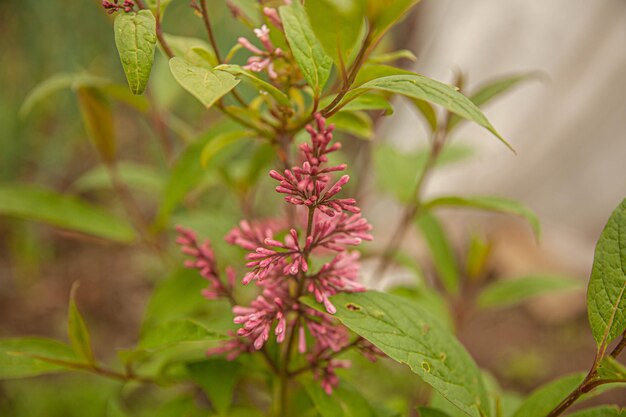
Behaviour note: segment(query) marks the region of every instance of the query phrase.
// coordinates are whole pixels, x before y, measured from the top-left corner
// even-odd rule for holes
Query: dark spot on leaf
[[[430,372],[430,364],[428,362],[424,361],[421,365],[424,371],[426,372]]]
[[[445,361],[446,357],[447,357],[445,352],[441,352],[439,355],[439,357],[442,362]]]
[[[355,311],[360,311],[361,309],[361,307],[356,305],[352,303],[349,303],[345,305],[348,310]]]

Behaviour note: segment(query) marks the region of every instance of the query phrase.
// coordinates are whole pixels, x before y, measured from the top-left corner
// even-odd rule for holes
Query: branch
[[[424,167],[418,178],[414,188],[410,202],[406,205],[400,222],[394,231],[391,238],[382,255],[381,260],[373,275],[376,276],[382,276],[386,271],[399,248],[407,232],[410,228],[409,226],[415,217],[422,209],[421,195],[425,184],[431,172],[435,165],[440,152],[443,148],[449,131],[445,128],[447,121],[451,116],[451,112],[446,112],[444,120],[435,132],[433,132],[431,143],[431,149]]]

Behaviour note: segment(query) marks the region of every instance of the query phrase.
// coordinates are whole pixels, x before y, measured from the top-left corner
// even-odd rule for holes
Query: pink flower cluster
[[[208,299],[213,300],[222,297],[231,297],[235,280],[235,271],[230,267],[226,267],[227,282],[223,284],[220,278],[214,252],[208,240],[199,245],[195,232],[177,226],[178,237],[176,241],[181,247],[182,252],[192,257],[184,263],[187,268],[193,268],[198,270],[201,276],[205,278],[209,283],[208,287],[204,289],[202,294]]]
[[[341,148],[338,143],[331,144],[333,137],[333,125],[327,126],[325,119],[319,113],[315,118],[315,126],[306,126],[311,141],[300,145],[302,163],[281,173],[272,170],[269,175],[279,183],[275,191],[286,195],[285,201],[306,210],[301,217],[306,220],[306,224],[288,226],[280,221],[242,222],[226,236],[226,241],[248,251],[246,267],[250,269],[241,280],[246,285],[254,282],[262,291],[248,306],[235,304],[232,293],[234,275],[229,268],[227,284],[219,279],[213,252],[208,244],[199,245],[191,232],[180,228],[178,241],[183,247],[183,252],[191,256],[186,266],[198,269],[210,284],[204,294],[210,298],[226,295],[233,301],[234,322],[241,326],[237,331],[237,337],[210,351],[211,355],[227,353],[230,360],[242,353],[261,350],[272,334],[278,343],[297,338],[298,351],[307,359],[310,368],[328,394],[339,383],[335,370],[349,365],[346,361],[335,359],[336,355],[349,347],[359,348],[368,358],[373,358],[379,353],[368,343],[361,339],[351,343],[348,331],[329,315],[321,313],[300,303],[299,298],[310,293],[331,315],[337,311],[329,298],[338,293],[365,291],[359,281],[359,253],[346,249],[371,238],[371,227],[361,215],[354,199],[337,197],[349,179],[346,174],[333,183],[330,174],[345,170],[346,165],[328,166],[328,154]],[[313,256],[322,262],[312,262]]]
[[[254,45],[247,39],[243,37],[238,37],[238,43],[254,54],[254,55],[249,58],[244,68],[254,72],[262,72],[263,70],[267,70],[268,76],[272,79],[276,79],[278,75],[275,70],[274,65],[274,60],[283,56],[283,52],[280,48],[276,48],[271,41],[269,35],[269,31],[268,26],[264,25],[259,28],[254,30],[255,35],[261,42],[265,50],[262,50]]]
[[[127,13],[133,11],[135,5],[132,0],[124,0],[123,4],[118,4],[119,0],[113,0],[113,2],[105,0],[102,0],[102,5],[105,9],[110,14],[117,12],[118,10],[122,10]]]

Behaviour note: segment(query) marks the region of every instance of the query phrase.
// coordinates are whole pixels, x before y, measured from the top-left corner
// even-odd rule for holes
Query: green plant
[[[84,73],[57,75],[35,88],[22,107],[26,115],[52,92],[70,87],[76,94],[85,129],[102,164],[74,183],[75,193],[62,193],[35,185],[0,184],[0,214],[42,222],[80,234],[142,249],[172,275],[154,290],[137,345],[119,352],[118,363],[106,364],[95,355],[88,327],[76,304],[76,286],[71,292],[68,319],[68,344],[45,338],[0,339],[0,378],[18,378],[78,370],[115,380],[132,388],[139,383],[166,392],[158,401],[161,415],[344,415],[499,416],[560,416],[579,398],[626,381],[626,371],[616,359],[624,347],[626,268],[626,200],[616,209],[600,239],[588,291],[589,320],[599,350],[587,376],[576,374],[547,384],[522,401],[499,388],[496,381],[480,369],[453,333],[461,323],[460,311],[508,306],[539,294],[580,288],[566,277],[532,276],[513,281],[486,285],[480,278],[490,246],[478,236],[471,243],[465,268],[459,264],[435,211],[441,207],[464,207],[513,214],[525,218],[539,237],[539,221],[531,211],[515,201],[491,196],[442,196],[426,201],[422,189],[436,169],[469,156],[467,149],[449,144],[456,127],[469,120],[483,127],[512,150],[479,108],[532,75],[516,75],[494,80],[466,95],[462,75],[452,86],[391,65],[400,58],[415,58],[407,51],[386,51],[381,41],[418,1],[288,2],[275,8],[244,2],[230,5],[234,18],[255,31],[260,47],[243,37],[226,53],[221,49],[206,0],[192,0],[192,8],[206,30],[208,40],[165,34],[161,23],[171,1],[102,1],[104,8],[114,15],[115,40],[130,91],[105,77]],[[420,271],[420,265],[400,250],[406,232],[414,226],[426,239],[438,280],[437,285],[393,289],[388,293],[367,290],[358,283],[359,252],[347,250],[373,238],[353,195],[360,195],[373,159],[378,185],[403,204],[403,212],[381,254],[367,254],[379,258],[373,277],[382,277],[393,263]],[[369,146],[375,117],[392,114],[391,96],[404,96],[424,118],[431,137],[426,147],[412,155],[402,155],[387,145]],[[203,134],[154,97],[150,82],[156,48],[166,58],[173,80],[207,109],[216,110]],[[159,148],[160,161],[141,165],[121,159],[117,143],[114,106],[119,101],[149,120]],[[409,367],[402,370],[399,384],[425,384],[430,394],[427,401],[411,404],[411,392],[389,401],[382,395],[370,398],[360,392],[368,385],[343,369],[352,364],[380,379],[387,380],[389,361],[372,366],[361,360],[387,358]],[[151,414],[155,407],[138,392],[112,395],[107,410],[112,415]],[[112,189],[119,200],[119,207],[102,198],[94,204],[79,194],[99,188]],[[189,257],[186,266],[200,273],[181,269],[172,249],[174,229],[179,224],[177,241]],[[278,209],[264,174],[268,171],[287,203]],[[341,152],[337,136],[372,157],[359,161],[350,150]],[[575,415],[619,415],[617,408],[606,407],[581,412]],[[200,243],[191,228],[206,230],[211,242]],[[159,194],[147,210],[140,191]],[[205,401],[194,401],[194,390],[203,390]],[[243,50],[253,53],[245,63],[239,61]],[[346,169],[358,185],[351,186],[349,175],[335,176]],[[222,236],[239,249],[221,245]],[[478,289],[478,296],[472,297],[467,288]]]

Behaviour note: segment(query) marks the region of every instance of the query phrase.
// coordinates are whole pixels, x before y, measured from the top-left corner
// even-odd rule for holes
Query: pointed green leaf
[[[218,65],[217,59],[214,54],[210,45],[205,41],[199,38],[179,36],[168,34],[164,34],[165,40],[175,56],[183,59],[191,64],[196,66],[213,67]]]
[[[236,65],[221,65],[216,68],[216,70],[225,71],[234,75],[256,89],[258,93],[263,94],[267,93],[277,101],[281,105],[287,107],[291,106],[289,99],[284,93],[277,88],[253,74],[252,72],[245,70],[241,67]]]
[[[350,385],[343,381],[339,386],[333,389],[332,395],[327,394],[321,387],[318,381],[309,380],[305,380],[303,384],[308,395],[315,407],[321,417],[378,417],[372,407],[364,397]]]
[[[450,415],[444,412],[434,408],[428,407],[418,407],[419,416],[422,417],[450,417]]]
[[[160,206],[155,221],[156,227],[163,227],[172,212],[187,194],[192,189],[199,184],[203,177],[206,169],[209,168],[208,161],[204,168],[201,163],[201,154],[209,142],[227,133],[240,132],[240,127],[233,123],[227,122],[213,125],[212,129],[198,138],[185,149],[174,162],[164,188]],[[226,147],[219,147],[220,151]]]
[[[417,224],[425,239],[428,245],[438,277],[448,292],[454,294],[458,292],[459,282],[459,270],[454,253],[443,228],[439,221],[432,215],[425,213],[420,216],[417,220]]]
[[[518,278],[502,280],[491,284],[482,290],[478,297],[477,302],[481,308],[500,307],[515,305],[535,296],[554,293],[574,290],[578,290],[584,288],[583,284],[578,280],[566,277],[554,276],[547,275],[545,276],[527,276]]]
[[[181,58],[175,57],[169,61],[171,71],[174,77],[180,85],[195,97],[207,108],[211,107],[215,102],[234,88],[240,82],[233,75],[227,72],[194,65]]]
[[[371,118],[366,113],[359,111],[352,112],[346,111],[341,111],[329,118],[329,122],[335,125],[336,130],[348,133],[362,139],[372,139],[373,135],[373,124]]]
[[[482,376],[476,364],[455,337],[444,328],[440,321],[416,304],[397,296],[373,291],[363,293],[339,294],[330,298],[337,311],[333,316],[353,331],[371,342],[391,358],[407,365],[427,383],[470,416],[475,417],[490,416],[489,402]],[[321,311],[326,311],[312,297],[305,297],[301,300],[306,304]]]
[[[158,13],[162,15],[172,0],[147,0],[148,7],[156,14],[157,14],[157,6],[160,6],[160,10],[158,10]]]
[[[583,380],[585,376],[583,373],[577,373],[560,378],[545,385],[533,391],[529,397],[523,402],[521,406],[514,415],[514,417],[544,417],[575,389]]]
[[[413,62],[417,62],[417,58],[412,51],[405,49],[395,51],[381,54],[374,55],[369,58],[367,62],[372,63],[384,64],[402,59],[406,59]]]
[[[626,199],[624,199],[619,206],[615,209],[607,223],[596,245],[593,266],[587,294],[588,315],[593,335],[599,347],[604,348],[626,329]]]
[[[250,136],[250,132],[240,130],[238,131],[229,132],[218,135],[208,142],[207,142],[202,151],[200,159],[201,165],[206,168],[217,154],[225,148],[233,144],[238,142],[242,139]]]
[[[513,150],[511,146],[495,129],[487,119],[479,108],[469,99],[459,92],[456,88],[451,86],[418,74],[411,75],[399,75],[387,76],[369,81],[359,87],[359,89],[376,89],[404,95],[411,98],[424,100],[442,106],[450,111],[487,129],[503,142],[506,146]]]
[[[163,176],[153,167],[146,164],[138,164],[130,162],[121,162],[117,164],[118,173],[121,179],[129,188],[151,194],[158,194],[162,191],[164,180]],[[106,168],[100,165],[95,167],[81,175],[72,185],[72,189],[82,192],[96,190],[110,190],[114,187],[111,182],[110,176]]]
[[[498,78],[490,81],[478,87],[474,93],[469,96],[470,100],[479,107],[480,107],[497,97],[507,92],[511,89],[523,82],[537,77],[538,73],[526,73],[522,74],[517,74]],[[462,120],[457,116],[453,116],[450,120],[449,129],[451,130]]]
[[[319,96],[328,79],[332,65],[332,59],[327,55],[314,33],[304,8],[299,2],[293,2],[292,4],[280,7],[279,11],[282,21],[286,37],[293,55],[301,71],[308,83],[314,91],[315,95]]]
[[[153,63],[156,44],[157,39],[156,34],[156,21],[152,12],[148,10],[142,10],[136,13],[120,13],[116,16],[114,24],[115,41],[130,89],[135,94],[141,94],[145,89],[148,82]]]
[[[429,155],[431,149],[419,149],[418,151],[410,153],[406,152],[401,152],[386,144],[381,144],[375,148],[374,157],[374,164],[376,168],[376,181],[381,190],[392,193],[402,202],[409,202],[412,196],[418,176],[422,173]],[[437,159],[437,168],[443,167],[455,163],[460,162],[473,155],[473,151],[469,148],[465,146],[452,144],[443,148]]]
[[[359,41],[363,38],[364,16],[364,6],[362,0],[345,0],[339,1],[327,0],[306,1],[305,6],[311,26],[321,45],[334,61],[338,68],[347,68],[356,56],[360,45]]]
[[[205,298],[199,297],[202,289],[206,287],[206,281],[195,270],[187,269],[179,269],[166,278],[157,283],[149,299],[145,312],[144,326],[149,327],[162,322],[192,316],[201,306],[205,304]]]
[[[91,339],[85,322],[75,302],[75,296],[78,286],[78,282],[76,282],[72,288],[70,297],[68,315],[68,335],[75,352],[87,361],[87,363],[94,364],[95,360],[91,344]]]
[[[424,100],[417,99],[411,98],[410,100],[414,106],[420,113],[424,118],[428,124],[431,132],[435,132],[438,128],[438,124],[437,115],[432,105],[428,102]]]
[[[181,343],[190,342],[199,342],[221,340],[227,336],[211,330],[196,321],[188,319],[182,320],[174,320],[155,325],[144,330],[137,348],[153,351],[173,346]]]
[[[382,37],[390,28],[401,20],[420,0],[367,0],[367,16],[370,23],[373,27],[373,39],[376,41]]]
[[[517,215],[522,217],[528,221],[537,237],[539,237],[541,232],[540,223],[538,218],[535,213],[520,203],[516,201],[504,198],[493,196],[444,196],[429,201],[424,205],[429,209],[444,206],[455,206],[473,208]]]
[[[135,237],[132,227],[126,222],[99,208],[72,196],[59,194],[53,191],[33,186],[9,184],[0,185],[0,215],[7,215],[47,223],[62,228],[89,234],[103,238],[126,243],[132,242]]]
[[[385,97],[379,94],[367,93],[359,96],[352,100],[342,107],[342,111],[372,110],[384,110],[386,115],[392,114],[394,110],[389,100]],[[326,97],[320,101],[319,108],[324,108],[331,103],[335,96],[334,94]]]
[[[383,64],[366,63],[358,73],[352,86],[357,87],[369,81],[388,76],[403,75],[414,75],[413,72],[392,66]],[[346,99],[348,99],[354,94],[358,94],[362,93],[356,89],[351,91],[346,95]]]
[[[241,368],[241,364],[223,359],[213,359],[204,361],[189,363],[186,366],[191,376],[202,388],[218,413],[223,416],[227,414],[232,403],[235,385],[240,376]]]
[[[90,87],[79,87],[76,91],[80,107],[83,122],[89,138],[104,162],[109,163],[115,161],[116,145],[115,128],[112,110],[110,103],[102,93],[94,88]]]
[[[469,280],[474,280],[482,275],[485,271],[492,247],[492,243],[479,234],[477,233],[472,233],[469,244],[469,247],[466,254],[465,271]]]
[[[605,379],[618,379],[626,381],[626,366],[623,365],[611,356],[606,356],[601,361],[597,371],[598,377]]]
[[[578,411],[568,415],[568,417],[622,417],[626,416],[626,409],[621,409],[617,406],[599,406],[596,407]]]
[[[61,372],[68,368],[59,363],[53,363],[42,358],[46,358],[52,361],[79,363],[80,359],[71,347],[55,340],[33,337],[0,339],[0,379],[31,377],[45,374]]]
[[[73,88],[77,88],[81,86],[102,87],[112,84],[110,80],[85,73],[60,73],[52,76],[39,84],[31,90],[24,101],[20,110],[20,116],[24,117],[30,113],[35,107],[55,92],[66,89]]]

